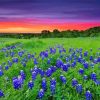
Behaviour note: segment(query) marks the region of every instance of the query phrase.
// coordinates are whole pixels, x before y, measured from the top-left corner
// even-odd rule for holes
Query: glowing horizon
[[[100,23],[94,23],[96,22],[90,23],[62,23],[48,24],[41,24],[37,25],[39,24],[32,25],[28,23],[12,22],[14,23],[10,22],[3,22],[1,23],[0,21],[0,32],[5,33],[39,33],[43,30],[47,30],[52,31],[55,29],[57,29],[61,31],[66,30],[86,30],[86,29],[98,26],[100,26]]]

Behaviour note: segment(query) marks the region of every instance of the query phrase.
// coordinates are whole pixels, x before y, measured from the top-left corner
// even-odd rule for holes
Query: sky
[[[0,32],[27,32],[25,33],[31,32],[35,32],[37,33],[42,31],[43,30],[49,30],[51,31],[55,29],[64,30],[69,30],[67,29],[74,30],[83,30],[96,26],[100,26],[100,0],[0,0]]]

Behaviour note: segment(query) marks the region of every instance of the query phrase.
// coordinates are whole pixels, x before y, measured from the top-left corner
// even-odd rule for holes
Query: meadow
[[[100,100],[100,37],[84,38],[80,37],[82,38],[50,38],[40,39],[36,38],[28,39],[22,39],[4,38],[0,38],[0,100]]]

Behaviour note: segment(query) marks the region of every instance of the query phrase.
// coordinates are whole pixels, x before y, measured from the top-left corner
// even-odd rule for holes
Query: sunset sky
[[[24,32],[41,32],[41,31],[46,29],[52,31],[53,29],[66,30],[70,29],[71,30],[75,29],[78,30],[84,30],[88,28],[96,26],[100,26],[100,0],[0,0],[0,32],[19,32],[17,33]]]

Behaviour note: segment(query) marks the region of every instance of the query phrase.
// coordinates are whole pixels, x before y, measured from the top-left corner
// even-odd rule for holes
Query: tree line
[[[44,30],[40,33],[37,34],[33,33],[19,33],[21,34],[17,33],[11,33],[13,34],[7,33],[0,33],[0,37],[7,38],[16,38],[23,39],[21,38],[27,39],[35,37],[42,38],[70,38],[85,37],[95,37],[100,36],[100,25],[99,27],[95,27],[87,29],[88,30],[81,31],[77,30],[73,30],[59,31],[58,29],[54,29],[53,32],[51,32],[48,30]]]

